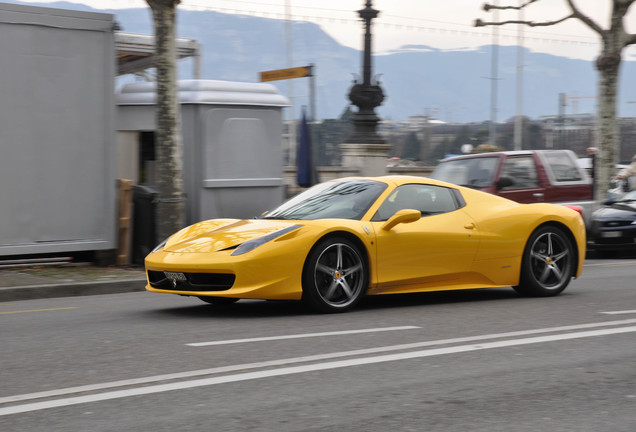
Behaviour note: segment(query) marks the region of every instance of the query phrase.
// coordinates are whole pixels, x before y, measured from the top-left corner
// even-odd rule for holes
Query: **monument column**
[[[378,176],[387,174],[386,161],[390,147],[383,138],[378,135],[376,129],[379,119],[376,115],[374,109],[384,101],[384,94],[378,82],[374,77],[372,81],[371,19],[378,17],[379,11],[372,8],[371,0],[366,0],[366,7],[358,12],[365,24],[362,83],[356,79],[349,93],[349,98],[354,106],[358,106],[358,111],[352,115],[351,120],[355,130],[340,146],[342,157],[342,166],[357,168],[362,176]]]

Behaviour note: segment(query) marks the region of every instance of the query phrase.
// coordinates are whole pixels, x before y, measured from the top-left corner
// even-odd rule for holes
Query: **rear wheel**
[[[198,296],[199,299],[207,303],[215,305],[227,305],[232,304],[238,301],[240,299],[236,298],[217,297],[203,296]]]
[[[523,295],[539,297],[555,296],[562,292],[568,285],[572,276],[575,263],[575,249],[568,237],[562,229],[552,226],[546,226],[538,229],[531,235],[524,251],[519,286],[513,287],[517,292]]]
[[[368,283],[368,267],[364,256],[357,246],[345,238],[335,237],[324,239],[316,244],[308,256],[303,271],[303,301],[315,310],[328,313],[335,312],[343,312],[352,308],[359,302],[366,290]]]

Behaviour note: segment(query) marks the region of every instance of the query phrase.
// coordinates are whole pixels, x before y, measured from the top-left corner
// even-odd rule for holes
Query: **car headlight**
[[[231,253],[232,256],[241,255],[251,251],[259,246],[264,244],[288,233],[302,227],[302,225],[294,225],[289,227],[288,227],[261,237],[257,239],[251,240],[241,244]]]

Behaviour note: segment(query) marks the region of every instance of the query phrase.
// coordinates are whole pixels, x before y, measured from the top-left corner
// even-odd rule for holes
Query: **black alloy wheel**
[[[574,246],[563,230],[554,226],[543,226],[534,231],[528,241],[523,256],[519,286],[513,287],[519,294],[536,297],[545,297],[558,295],[566,288],[572,277],[576,256]]]
[[[304,266],[302,283],[303,291],[303,301],[315,310],[324,313],[342,312],[352,309],[360,300],[366,291],[368,283],[368,267],[366,258],[356,245],[346,238],[338,237],[333,237],[320,240],[310,252]]]

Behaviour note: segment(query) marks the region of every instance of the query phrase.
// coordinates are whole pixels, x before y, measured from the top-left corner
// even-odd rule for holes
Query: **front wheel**
[[[304,266],[302,283],[303,291],[303,301],[316,310],[324,313],[343,312],[352,308],[358,303],[366,291],[368,283],[368,268],[366,259],[358,247],[346,238],[335,237],[321,240],[314,247],[309,254]]]
[[[519,285],[513,288],[522,295],[538,297],[556,296],[562,292],[568,285],[572,276],[576,258],[574,246],[563,230],[553,226],[546,226],[538,229],[531,235],[524,251]]]

